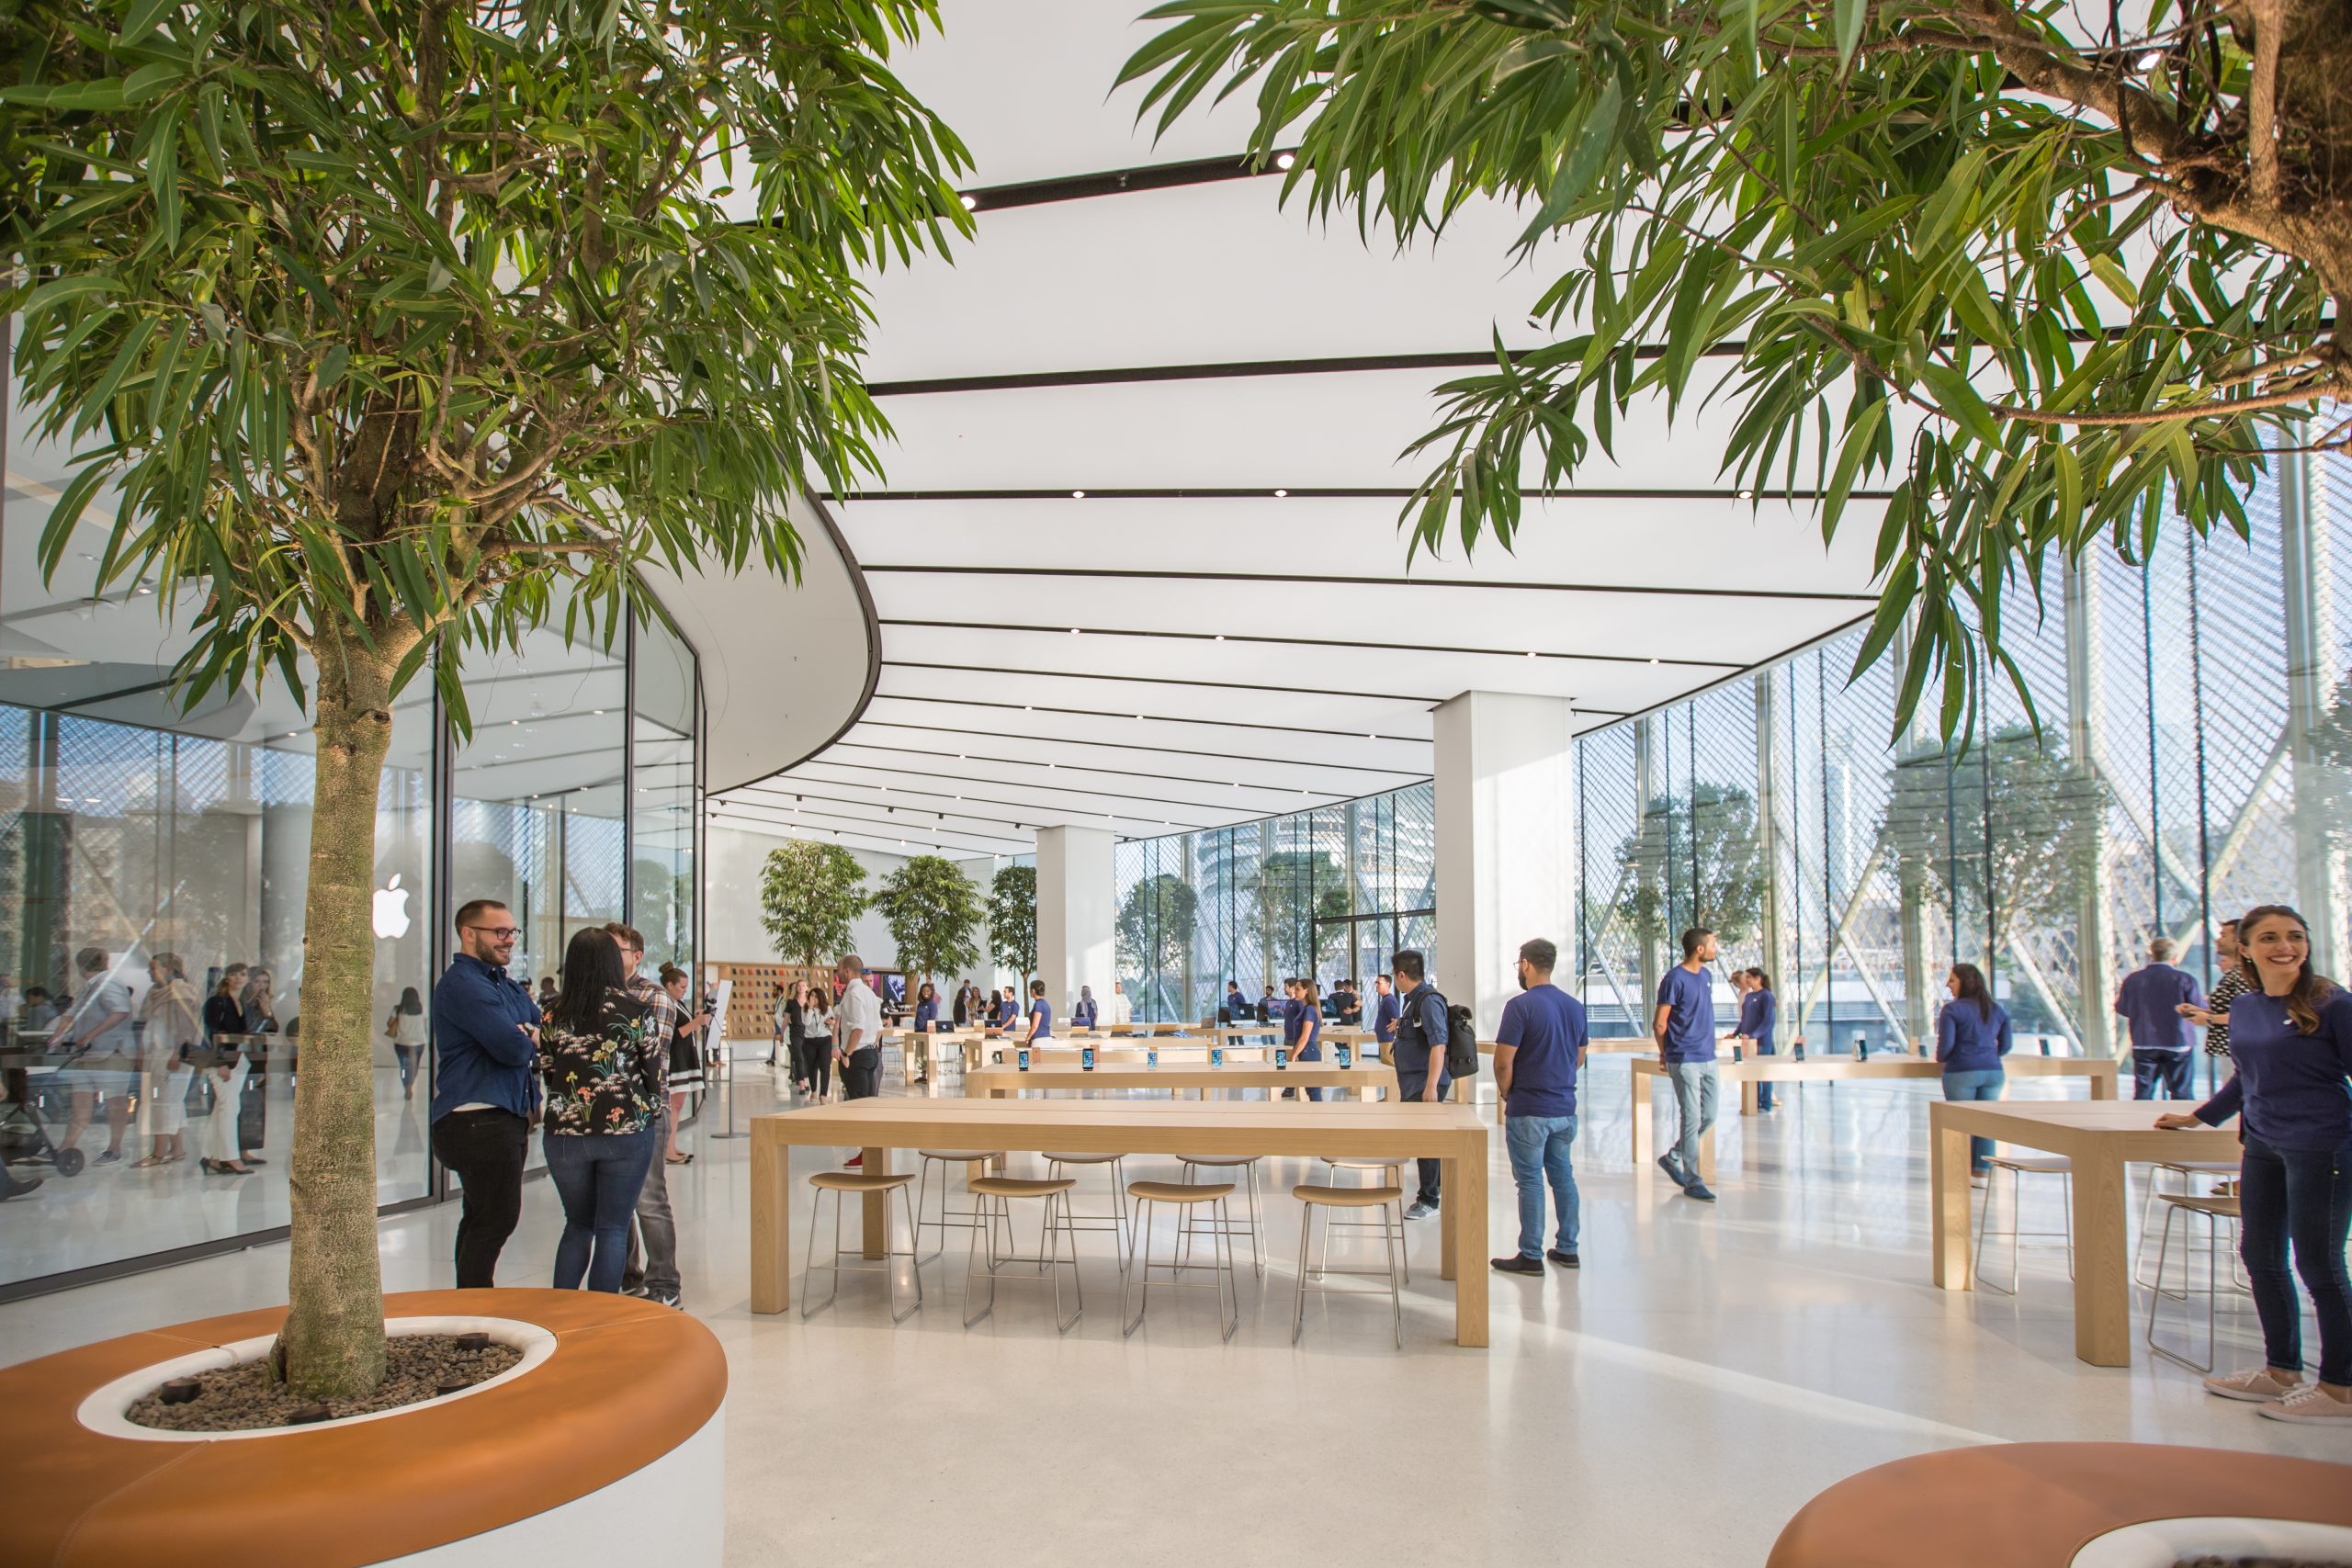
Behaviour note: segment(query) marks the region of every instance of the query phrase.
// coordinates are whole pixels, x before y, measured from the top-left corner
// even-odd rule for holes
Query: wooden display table
[[[793,1146],[859,1147],[867,1175],[889,1172],[892,1149],[933,1148],[1147,1155],[1340,1156],[1391,1159],[1434,1157],[1443,1161],[1442,1276],[1456,1282],[1456,1344],[1481,1348],[1488,1343],[1487,1128],[1472,1106],[1223,1101],[1204,1105],[1130,1100],[887,1098],[823,1105],[752,1119],[752,1311],[767,1315],[791,1305],[790,1210],[804,1195],[791,1179],[788,1152]],[[865,1256],[886,1256],[888,1193],[865,1196]]]
[[[2129,1165],[2186,1160],[2235,1161],[2240,1148],[2234,1126],[2164,1132],[2152,1124],[2163,1109],[2187,1102],[1939,1101],[1929,1106],[1933,1280],[1944,1290],[1972,1290],[1972,1189],[1969,1179],[1971,1135],[2068,1157],[2072,1169],[2075,1339],[2077,1358],[2095,1365],[2128,1366],[2132,1355]]]
[[[1024,1073],[1015,1066],[988,1066],[966,1072],[965,1092],[971,1097],[1010,1097],[1023,1089],[1074,1091],[1088,1089],[1195,1089],[1204,1100],[1216,1089],[1306,1088],[1351,1090],[1362,1096],[1376,1089],[1394,1097],[1397,1086],[1394,1069],[1383,1064],[1360,1063],[1342,1069],[1329,1063],[1295,1063],[1283,1070],[1260,1063],[1210,1066],[1204,1062],[1145,1065],[1137,1053],[1129,1052],[1125,1062],[1112,1062],[1109,1052],[1099,1054],[1097,1067],[1090,1071],[1066,1060],[1039,1063]]]
[[[1744,1113],[1754,1114],[1754,1086],[1758,1082],[1849,1081],[1941,1078],[1942,1066],[1929,1059],[1893,1055],[1865,1058],[1814,1056],[1803,1059],[1776,1055],[1734,1062],[1727,1056],[1717,1058],[1719,1085],[1738,1084]],[[2118,1066],[2113,1058],[2013,1056],[2004,1059],[2007,1069],[2018,1077],[2078,1077],[2087,1080],[2092,1100],[2113,1100],[2117,1095]],[[1632,1062],[1633,1158],[1637,1175],[1646,1171],[1656,1156],[1654,1120],[1651,1110],[1658,1081],[1668,1076],[1654,1054],[1635,1056]],[[1712,1185],[1715,1179],[1715,1132],[1712,1128],[1701,1140],[1701,1179]]]

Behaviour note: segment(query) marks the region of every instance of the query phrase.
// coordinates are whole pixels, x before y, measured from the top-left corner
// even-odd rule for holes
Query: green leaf
[[[1867,11],[1867,0],[1835,0],[1834,12],[1840,64],[1850,65],[1860,39]]]

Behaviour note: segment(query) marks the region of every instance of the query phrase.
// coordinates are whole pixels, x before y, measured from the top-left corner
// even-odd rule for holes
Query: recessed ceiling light
[[[1227,640],[1225,634],[1216,634],[1215,637],[1215,641],[1221,642]]]
[[[977,198],[969,195],[963,195],[960,198],[963,205],[967,211],[975,210],[978,205]]]
[[[141,585],[135,592],[141,595],[149,595],[153,593],[153,588]]]
[[[1136,716],[1138,722],[1145,721],[1145,715],[1139,713]]]
[[[1076,627],[1069,628],[1070,635],[1080,635],[1080,628]]]
[[[1755,491],[1751,489],[1743,489],[1737,492],[1737,498],[1743,501],[1750,501],[1754,499]]]
[[[1647,661],[1650,665],[1655,666],[1658,665],[1660,661],[1659,658],[1653,657]]]
[[[1287,498],[1288,491],[1284,489],[1277,489],[1272,492],[1275,498]]]
[[[1534,650],[1529,650],[1527,654],[1527,658],[1533,659],[1539,657],[1538,653]]]
[[[1295,154],[1286,152],[1278,155],[1275,161],[1276,167],[1281,170],[1287,171],[1295,165]]]
[[[1073,499],[1084,499],[1087,493],[1082,490],[1075,490],[1070,492]]]
[[[1376,740],[1380,739],[1375,732],[1366,735],[1369,740]]]

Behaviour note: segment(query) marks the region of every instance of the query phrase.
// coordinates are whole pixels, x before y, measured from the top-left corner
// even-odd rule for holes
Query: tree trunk
[[[287,1382],[297,1393],[314,1397],[348,1396],[371,1391],[384,1376],[385,1341],[378,1248],[372,1040],[374,946],[371,919],[376,814],[392,720],[390,679],[399,655],[380,643],[372,652],[348,638],[342,647],[322,647],[314,727],[315,776],[300,995],[301,1033],[294,1141],[290,1159],[291,1244],[288,1314],[277,1348]]]

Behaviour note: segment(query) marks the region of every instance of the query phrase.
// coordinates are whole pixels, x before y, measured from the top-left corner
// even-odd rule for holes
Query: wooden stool
[[[1304,1302],[1308,1290],[1306,1260],[1316,1210],[1379,1208],[1387,1266],[1385,1270],[1344,1269],[1338,1273],[1385,1279],[1389,1281],[1396,1347],[1402,1349],[1401,1295],[1396,1255],[1403,1247],[1402,1188],[1398,1185],[1369,1187],[1300,1184],[1293,1188],[1293,1196],[1305,1203],[1292,1342],[1295,1345],[1303,1333]],[[1311,1287],[1320,1293],[1368,1293],[1358,1292],[1334,1292],[1328,1285]],[[1391,1230],[1389,1205],[1396,1205],[1397,1216]],[[1334,1272],[1326,1265],[1316,1270],[1326,1279]],[[1326,1213],[1326,1242],[1327,1251],[1330,1214]]]
[[[1112,1231],[1121,1269],[1125,1271],[1130,1224],[1125,1196],[1124,1156],[1119,1154],[1073,1153],[1045,1153],[1041,1156],[1048,1164],[1048,1176],[1057,1178],[1065,1174],[1064,1168],[1071,1166],[1109,1166],[1114,1206],[1111,1214],[1087,1216],[1088,1224],[1074,1228],[1099,1231],[1107,1227]],[[1066,1217],[1075,1227],[1075,1219],[1067,1213],[1070,1201],[1065,1200]]]
[[[1245,1172],[1248,1212],[1247,1223],[1238,1234],[1247,1234],[1252,1243],[1253,1274],[1262,1279],[1264,1265],[1259,1225],[1257,1165],[1261,1156],[1179,1156],[1184,1185],[1194,1182],[1196,1167],[1218,1169],[1240,1168]],[[1230,1220],[1194,1219],[1188,1212],[1182,1234],[1185,1256],[1189,1257],[1191,1237],[1197,1227],[1204,1231],[1214,1225],[1230,1225]]]
[[[2026,1234],[2045,1237],[2063,1235],[2066,1240],[2069,1277],[2073,1278],[2074,1261],[2071,1228],[2071,1165],[2063,1156],[2006,1156],[1996,1153],[1987,1158],[1988,1177],[1980,1210],[1975,1258],[1971,1268],[1979,1287],[1986,1285],[1981,1264],[1996,1172],[2006,1169],[2012,1175],[2012,1225],[2007,1234],[2011,1241],[2012,1270],[2010,1285],[2002,1293],[2016,1294],[2018,1287],[2018,1243]],[[2062,1200],[2066,1218],[2064,1231],[2025,1233],[2020,1229],[2021,1179],[2023,1174],[2058,1174],[2062,1182]]]
[[[2165,1192],[2161,1198],[2165,1207],[2143,1341],[2154,1354],[2201,1374],[2212,1371],[2217,1332],[2218,1301],[2226,1256],[2221,1241],[2224,1219],[2233,1224],[2240,1218],[2240,1200],[2236,1195],[2216,1196]],[[2183,1218],[2184,1266],[2181,1290],[2177,1293],[2165,1291],[2163,1283],[2174,1216],[2203,1214],[2208,1224],[2209,1273],[2205,1293],[2208,1298],[2208,1361],[2199,1364],[2159,1343],[2155,1333],[2159,1300],[2167,1296],[2186,1303],[2191,1292],[2190,1219]]]
[[[902,1311],[894,1311],[893,1323],[898,1323],[923,1305],[919,1264],[915,1258],[917,1244],[910,1184],[915,1180],[912,1173],[870,1175],[861,1171],[827,1171],[814,1175],[808,1179],[813,1190],[809,1249],[804,1259],[800,1316],[805,1320],[819,1305],[831,1305],[838,1294],[838,1273],[844,1271],[881,1271],[889,1275],[892,1305],[897,1307],[896,1270],[889,1258],[899,1255],[888,1247],[887,1206],[885,1212],[885,1253],[879,1264],[843,1267],[837,1260],[848,1251],[841,1247],[842,1195],[846,1193],[870,1194],[898,1190],[905,1201],[910,1234],[908,1256],[914,1279],[914,1303]],[[808,1275],[813,1271],[814,1242],[822,1197],[829,1191],[835,1196],[836,1224],[832,1259],[827,1271],[832,1276],[833,1291],[823,1303],[812,1303],[808,1295]]]
[[[1415,1163],[1409,1160],[1323,1156],[1323,1162],[1334,1170],[1376,1170],[1387,1173],[1395,1185],[1403,1185],[1405,1169]],[[1385,1229],[1386,1218],[1385,1214],[1380,1222],[1343,1220],[1327,1214],[1322,1261],[1318,1263],[1317,1273],[1326,1272],[1330,1232],[1335,1229]],[[1411,1283],[1408,1256],[1401,1259],[1402,1282]],[[1403,1229],[1403,1206],[1401,1195],[1396,1206],[1399,1231]]]
[[[925,1208],[929,1174],[934,1162],[942,1166],[942,1195],[937,1221],[938,1246],[929,1257],[934,1258],[944,1256],[945,1228],[978,1228],[986,1211],[978,1207],[963,1211],[951,1211],[948,1202],[951,1175],[946,1166],[980,1164],[993,1167],[1001,1173],[1008,1158],[1003,1151],[937,1150],[918,1150],[921,1162],[921,1177],[915,1201],[916,1245],[919,1248],[921,1219]],[[1012,1241],[1009,1229],[1006,1239],[1009,1250]]]
[[[1070,1219],[1069,1197],[1076,1179],[1065,1177],[1044,1179],[984,1177],[969,1184],[974,1194],[990,1204],[1011,1232],[1010,1199],[1041,1198],[1046,1202],[1041,1239],[1052,1248],[1033,1259],[996,1255],[991,1234],[987,1304],[976,1314],[969,1311],[981,1228],[993,1229],[992,1224],[973,1226],[967,1252],[966,1329],[992,1312],[1000,1263],[1036,1262],[1052,1280],[1057,1331],[1066,1333],[1083,1313],[1082,1283],[1079,1280],[1075,1229]],[[1061,1316],[1059,1281],[1060,1248],[1064,1235],[1069,1239],[1069,1261],[1077,1299],[1077,1309],[1066,1319]],[[1057,1233],[1054,1221],[1057,1197],[1060,1200],[1062,1228]]]
[[[1227,1201],[1234,1190],[1234,1183],[1202,1184],[1135,1181],[1128,1184],[1125,1194],[1134,1207],[1130,1233],[1128,1265],[1122,1285],[1123,1337],[1130,1336],[1141,1325],[1148,1304],[1150,1269],[1165,1268],[1174,1274],[1204,1269],[1216,1275],[1211,1287],[1203,1287],[1170,1279],[1171,1288],[1216,1288],[1224,1340],[1229,1341],[1238,1324],[1238,1278],[1233,1265],[1232,1227]],[[1193,1209],[1213,1203],[1219,1214],[1204,1231],[1210,1235],[1216,1261],[1204,1266],[1189,1263],[1187,1252],[1165,1264],[1153,1264],[1150,1234],[1151,1208],[1163,1204],[1177,1206],[1185,1217],[1187,1236]],[[1125,1320],[1128,1282],[1137,1278],[1134,1251],[1136,1237],[1142,1238],[1141,1292],[1134,1319]],[[1232,1310],[1228,1317],[1225,1310],[1228,1286],[1231,1292]]]

